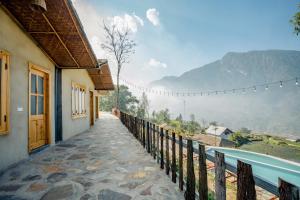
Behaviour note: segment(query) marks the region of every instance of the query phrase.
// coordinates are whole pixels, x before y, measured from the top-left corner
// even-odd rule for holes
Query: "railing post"
[[[156,131],[157,135],[157,143],[156,147],[157,145],[156,150],[157,158],[157,162],[159,165],[159,139],[160,137],[159,126],[157,126],[157,133]]]
[[[279,178],[279,187],[278,189],[279,193],[279,200],[299,200],[299,188]]]
[[[153,129],[152,136],[153,134],[152,143],[152,149],[153,159],[156,159],[156,141],[155,137],[156,133],[156,127],[154,123],[153,124],[152,131]]]
[[[183,142],[182,137],[183,136],[179,135],[179,188],[182,192],[183,188]]]
[[[169,152],[169,134],[167,129],[165,133],[166,145],[166,157],[165,170],[167,175],[169,175],[170,167]]]
[[[252,172],[252,168],[251,165],[244,163],[239,160],[238,159],[237,168],[237,200],[256,200],[256,195],[255,184]]]
[[[226,200],[226,187],[225,170],[225,163],[224,154],[219,152],[215,151],[215,189],[216,199],[219,200]]]
[[[194,200],[195,198],[195,176],[194,171],[193,154],[193,141],[189,139],[187,141],[187,181],[186,186],[185,199],[188,200]]]
[[[208,199],[208,193],[207,174],[206,159],[205,146],[200,144],[199,145],[199,180],[198,188],[199,194],[199,198],[200,200],[204,199]]]
[[[142,125],[143,127],[142,126],[143,130],[142,133],[143,131],[143,147],[145,148],[146,143],[145,140],[145,120],[144,119]]]
[[[176,133],[172,132],[172,162],[171,166],[172,174],[172,182],[175,183],[176,183],[176,145],[175,147],[176,141],[175,134]]]
[[[149,123],[147,120],[147,152],[150,153],[150,134],[149,127]]]
[[[149,146],[151,157],[152,155],[152,130],[153,132],[152,128],[152,124],[153,123],[149,122]]]
[[[164,169],[164,157],[163,142],[163,137],[164,139],[163,134],[163,128],[161,128],[160,131],[160,143],[161,141],[160,146],[160,168],[163,169]]]

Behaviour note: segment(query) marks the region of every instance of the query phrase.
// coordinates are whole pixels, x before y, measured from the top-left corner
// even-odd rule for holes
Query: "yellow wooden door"
[[[29,117],[29,152],[44,145],[48,144],[47,121],[47,113],[48,113],[46,108],[48,104],[48,96],[47,92],[48,84],[48,75],[44,72],[32,69],[30,71],[30,85],[29,90],[30,88],[29,109],[30,114]]]

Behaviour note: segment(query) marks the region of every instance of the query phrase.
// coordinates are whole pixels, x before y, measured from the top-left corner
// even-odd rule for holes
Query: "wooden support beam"
[[[279,179],[279,186],[278,191],[279,189],[279,200],[299,200],[299,188],[287,182],[282,179]]]
[[[199,185],[198,183],[199,198],[200,200],[204,199],[208,199],[208,187],[207,170],[206,159],[205,146],[200,144],[199,143],[198,149],[199,147]]]
[[[96,67],[97,63],[97,61],[95,60],[97,60],[94,54],[92,56],[91,53],[88,48],[87,45],[90,45],[85,43],[89,41],[85,41],[83,37],[79,28],[78,29],[78,24],[75,22],[78,20],[74,19],[74,16],[71,10],[69,5],[68,0],[64,0],[65,5],[67,8],[70,16],[76,29],[77,30],[80,37],[83,43],[85,48],[88,53],[90,58]],[[91,46],[90,49],[92,49]],[[76,13],[75,14],[76,16]]]
[[[161,128],[160,131],[160,143],[161,141],[160,146],[160,168],[163,169],[164,169],[164,147],[163,142],[164,138],[163,135],[164,137],[163,132],[163,128]]]
[[[216,199],[219,200],[226,200],[226,187],[225,170],[225,161],[224,154],[219,152],[215,151],[215,189]]]
[[[171,166],[172,174],[172,182],[175,183],[176,183],[176,139],[175,134],[176,133],[172,132],[172,162]]]
[[[154,123],[152,129],[153,130],[152,135],[153,136],[152,141],[152,149],[153,159],[156,159],[156,136],[155,138],[156,132],[156,127]]]
[[[149,123],[147,120],[147,133],[146,131],[147,139],[147,152],[150,153],[150,134]]]
[[[189,139],[187,141],[187,180],[186,184],[185,199],[188,200],[195,200],[195,177],[194,170],[193,153],[193,141]]]
[[[43,12],[42,14],[43,18],[47,21],[48,24],[51,28],[53,32],[55,32],[56,37],[57,37],[65,49],[68,53],[69,55],[75,63],[79,69],[80,67],[80,66],[69,50],[61,38],[58,34],[53,26],[47,17]]]
[[[253,176],[252,169],[251,165],[244,163],[239,160],[238,159],[237,168],[237,200],[256,200],[256,195],[255,184]]]
[[[167,129],[165,133],[166,145],[166,160],[165,167],[166,175],[169,175],[170,167],[169,151],[169,134]]]
[[[182,192],[183,188],[183,140],[181,134],[179,137],[179,188]]]

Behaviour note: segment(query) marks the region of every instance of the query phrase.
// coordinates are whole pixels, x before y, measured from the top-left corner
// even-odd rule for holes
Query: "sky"
[[[101,44],[104,40],[103,20],[114,23],[120,27],[127,25],[131,31],[131,37],[137,42],[136,53],[130,57],[130,62],[122,67],[121,76],[138,85],[146,85],[150,82],[166,76],[177,76],[191,69],[199,67],[222,58],[227,52],[244,52],[254,50],[280,49],[289,50],[300,50],[300,38],[293,33],[293,27],[289,21],[297,11],[298,0],[228,0],[224,1],[216,0],[191,0],[187,1],[181,0],[72,0],[77,11],[89,40],[98,58],[108,58],[113,76],[116,71],[116,66],[111,56],[101,49]]]

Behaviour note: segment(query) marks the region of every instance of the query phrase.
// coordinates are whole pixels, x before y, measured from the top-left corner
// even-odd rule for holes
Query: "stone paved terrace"
[[[100,118],[90,130],[76,136],[60,144],[45,150],[32,156],[26,161],[20,163],[16,166],[3,173],[0,178],[0,200],[40,199],[47,200],[72,199],[85,200],[89,199],[110,200],[151,199],[172,200],[183,199],[183,193],[179,191],[178,185],[171,182],[170,178],[166,176],[153,159],[142,147],[139,143],[128,131],[117,118],[109,114],[102,114]]]

